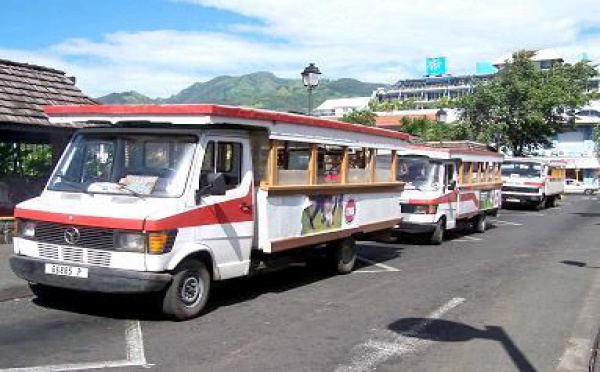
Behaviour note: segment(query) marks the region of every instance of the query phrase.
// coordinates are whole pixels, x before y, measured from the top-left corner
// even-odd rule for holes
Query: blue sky
[[[391,83],[400,78],[417,77],[424,73],[426,57],[447,56],[449,72],[455,75],[475,72],[476,61],[491,61],[518,49],[553,48],[568,61],[576,60],[585,51],[592,60],[600,62],[600,0],[574,0],[567,2],[556,0],[505,0],[501,1],[451,0],[436,2],[397,0],[61,0],[2,0],[2,26],[0,30],[0,58],[55,67],[77,77],[79,86],[89,95],[98,96],[112,92],[135,90],[153,97],[170,95],[198,81],[205,81],[220,75],[237,75],[258,71],[271,71],[280,77],[296,78],[307,63],[316,62],[326,78],[353,77],[364,81]]]
[[[233,12],[202,7],[190,3],[159,0],[104,0],[100,1],[80,0],[2,0],[2,27],[0,27],[0,42],[3,47],[26,48],[38,48],[57,43],[69,38],[86,38],[97,41],[101,39],[102,35],[116,31],[126,31],[130,32],[163,29],[186,31],[200,30],[207,31],[221,29],[223,25],[234,23],[252,23],[257,21]]]

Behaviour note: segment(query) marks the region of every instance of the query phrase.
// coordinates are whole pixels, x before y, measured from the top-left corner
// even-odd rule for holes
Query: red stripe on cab
[[[201,207],[172,216],[157,220],[146,220],[144,228],[148,231],[153,231],[166,230],[178,228],[242,222],[250,222],[254,220],[251,193],[241,198]]]

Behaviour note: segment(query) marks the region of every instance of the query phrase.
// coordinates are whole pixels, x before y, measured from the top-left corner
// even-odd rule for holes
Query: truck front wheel
[[[170,285],[164,293],[162,301],[162,310],[165,315],[176,320],[185,320],[198,316],[206,304],[209,296],[211,281],[211,277],[210,273],[203,262],[199,260],[191,260],[185,262],[177,268]]]
[[[434,245],[440,245],[443,241],[446,226],[445,223],[445,219],[442,217],[437,223],[433,232],[430,239],[430,243]]]
[[[538,211],[539,211],[545,208],[546,206],[546,198],[544,195],[539,202],[534,205],[534,209]]]

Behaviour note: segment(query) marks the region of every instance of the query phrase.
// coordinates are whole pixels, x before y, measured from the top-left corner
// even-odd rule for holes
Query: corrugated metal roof
[[[72,79],[66,76],[64,72],[50,68],[0,59],[0,122],[39,126],[54,126],[48,120],[43,111],[43,106],[58,105],[97,104],[97,102],[83,94],[80,89],[76,87]]]

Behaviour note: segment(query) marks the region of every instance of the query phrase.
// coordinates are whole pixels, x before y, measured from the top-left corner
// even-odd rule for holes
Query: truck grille
[[[111,262],[111,252],[89,250],[77,247],[72,247],[49,244],[39,243],[38,248],[40,258],[44,258],[59,261],[82,264],[86,264],[109,267]]]
[[[80,236],[79,241],[73,247],[77,247],[106,250],[110,250],[114,249],[114,243],[113,230],[109,229],[84,226],[74,226],[79,230]],[[36,225],[35,236],[35,240],[44,243],[63,245],[68,244],[65,240],[65,230],[72,225],[67,225],[49,222],[38,221]]]
[[[523,187],[515,186],[503,186],[501,191],[508,192],[516,192],[523,193],[538,194],[539,190],[538,188]]]

